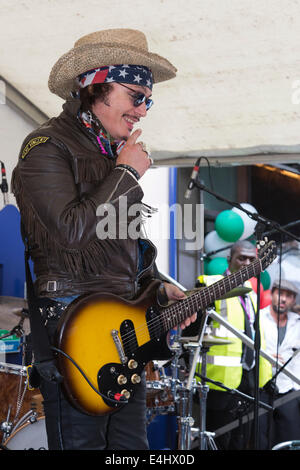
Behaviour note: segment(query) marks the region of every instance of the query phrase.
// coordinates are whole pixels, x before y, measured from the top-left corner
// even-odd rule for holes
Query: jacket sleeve
[[[68,152],[51,140],[43,145],[38,145],[31,149],[24,159],[20,159],[13,175],[12,186],[21,212],[26,212],[26,218],[34,218],[32,222],[37,224],[55,239],[55,243],[66,249],[75,250],[82,250],[90,243],[97,239],[96,226],[99,219],[96,214],[98,207],[103,204],[112,204],[117,215],[121,196],[126,196],[128,206],[141,202],[143,195],[142,189],[135,179],[128,173],[120,169],[115,168],[89,193],[85,193],[84,197],[80,196],[74,177],[72,166],[72,160]]]

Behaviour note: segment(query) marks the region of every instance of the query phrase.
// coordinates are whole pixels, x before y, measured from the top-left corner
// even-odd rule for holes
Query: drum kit
[[[210,347],[220,345],[229,344],[230,341],[211,336],[207,322],[209,314],[209,308],[201,317],[201,323],[198,336],[188,337],[183,337],[179,328],[172,337],[171,347],[173,354],[173,358],[170,362],[154,361],[148,363],[145,369],[146,381],[147,421],[148,425],[159,415],[172,415],[177,417],[178,437],[178,450],[188,450],[195,447],[195,442],[199,450],[217,449],[213,438],[214,434],[206,430],[206,402],[209,389],[204,379],[196,380],[195,370],[197,363],[201,362],[201,373],[205,378],[206,368],[206,355]],[[48,449],[44,414],[42,404],[42,396],[35,390],[30,389],[26,359],[26,343],[25,339],[30,330],[26,301],[20,298],[8,297],[0,297],[0,443],[0,450],[39,450]],[[10,354],[5,352],[5,346],[11,339],[19,337],[19,364],[5,361]],[[199,398],[200,412],[199,427],[194,427],[193,403],[197,394]],[[15,316],[20,318],[19,323],[15,326]]]
[[[209,333],[205,333],[201,342],[199,342],[199,337],[185,337],[175,336],[171,348],[174,353],[174,357],[172,361],[168,363],[164,363],[160,361],[153,361],[147,365],[146,369],[147,403],[147,420],[149,425],[155,417],[162,415],[172,415],[177,417],[178,437],[177,442],[178,450],[189,450],[192,448],[197,448],[201,450],[216,450],[217,448],[213,439],[214,434],[206,430],[206,401],[209,388],[206,384],[204,380],[199,381],[195,379],[195,374],[189,387],[189,382],[192,372],[192,363],[196,353],[202,365],[200,370],[205,377],[206,355],[210,347],[219,345],[230,344],[230,341],[225,340],[211,336]],[[195,420],[193,403],[197,396],[197,393],[200,401],[200,412],[199,427],[195,427]],[[188,361],[181,359],[188,354]],[[200,346],[200,356],[197,354]]]
[[[0,300],[0,411],[0,450],[35,450],[48,449],[44,415],[42,407],[42,396],[35,390],[30,389],[25,357],[26,351],[25,346],[25,338],[29,331],[29,321],[26,309],[27,305],[25,299],[3,296]],[[20,318],[18,323],[16,317]]]

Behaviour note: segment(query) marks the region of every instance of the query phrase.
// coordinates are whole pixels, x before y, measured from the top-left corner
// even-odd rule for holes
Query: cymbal
[[[221,300],[234,297],[242,296],[252,291],[252,289],[247,287],[237,287],[224,294],[225,295],[216,298],[216,300]],[[198,288],[196,288],[192,290],[185,291],[185,293],[188,297],[189,296],[204,288],[202,287]]]
[[[222,338],[218,338],[208,334],[207,334],[203,336],[202,345],[205,346],[224,345],[228,344],[232,344],[232,341],[223,339]],[[181,337],[178,342],[185,343],[191,343],[200,341],[198,336],[193,336],[195,337]]]
[[[15,309],[22,310],[22,308],[27,308],[27,300],[22,298],[9,296],[0,296],[0,310],[3,310],[3,308],[9,308],[13,310]]]
[[[15,297],[5,296],[0,296],[0,329],[11,331],[16,325],[18,321],[15,317],[15,315],[20,316],[22,315],[22,309],[27,307],[27,301],[24,299]],[[28,321],[26,317],[26,323]],[[24,325],[25,327],[25,322]]]
[[[227,340],[220,338],[214,337],[210,335],[204,335],[203,340],[203,345],[206,346],[221,345],[232,344],[233,342],[229,340]]]
[[[242,296],[252,291],[252,288],[244,287],[237,287],[228,292],[222,296],[217,299],[225,299],[233,297]]]

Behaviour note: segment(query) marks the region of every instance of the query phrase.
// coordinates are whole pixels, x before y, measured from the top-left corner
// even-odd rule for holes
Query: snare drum
[[[25,424],[12,433],[10,437],[5,441],[4,446],[9,450],[48,450],[47,436],[46,432],[45,419],[44,417],[40,417],[32,422],[30,420]]]
[[[15,364],[0,363],[0,424],[7,420],[14,425],[18,422],[19,419],[31,410],[34,409],[39,416],[43,414],[41,402],[41,396],[37,390],[29,390],[27,387],[27,379],[26,368]],[[1,429],[0,432],[2,434]]]

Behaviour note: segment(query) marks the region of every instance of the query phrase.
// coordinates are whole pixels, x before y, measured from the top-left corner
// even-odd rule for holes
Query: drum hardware
[[[147,411],[146,416],[148,425],[157,415],[164,415],[173,413],[175,409],[174,402],[174,396],[171,387],[171,382],[170,378],[166,376],[163,365],[160,365],[158,361],[152,361],[145,367],[146,379],[146,391]]]
[[[29,317],[27,308],[28,308],[26,300],[21,298],[5,296],[0,296],[0,330],[6,330],[8,333],[0,336],[0,340],[4,339],[11,335],[16,335],[20,337],[26,334],[26,335],[30,333]],[[21,317],[19,322],[16,326],[16,321],[15,316]]]
[[[45,420],[44,416],[34,418],[32,421],[29,419],[25,420],[21,423],[14,430],[7,439],[0,447],[1,449],[6,450],[47,450],[48,448]]]
[[[3,433],[2,443],[4,442],[11,433],[13,428],[13,424],[10,420],[11,409],[11,405],[9,405],[7,414],[6,419],[5,421],[0,424],[0,429]]]
[[[179,401],[178,432],[178,450],[189,450],[191,446],[191,432],[194,422],[192,415],[193,394],[195,393],[195,388],[196,384],[195,379],[195,372],[198,360],[199,354],[207,324],[210,309],[207,309],[202,312],[200,320],[199,331],[197,341],[193,342],[186,342],[185,338],[182,342],[183,342],[185,349],[187,349],[189,353],[189,374],[185,386],[183,386],[178,390],[180,398]]]
[[[22,309],[22,311],[14,314],[21,317],[19,323],[13,327],[8,332],[0,336],[0,340],[2,340],[12,335],[17,335],[15,336],[21,337],[25,335],[24,326],[24,321],[28,318],[27,311],[24,309]]]
[[[201,359],[201,381],[197,385],[197,389],[199,394],[200,416],[200,422],[198,434],[199,440],[199,450],[218,450],[214,440],[215,433],[207,432],[206,427],[206,420],[207,398],[209,388],[205,380],[206,375],[207,353],[210,346],[206,346],[202,346],[200,355]]]
[[[0,410],[1,449],[10,448],[9,446],[6,446],[6,442],[25,425],[36,422],[40,415],[43,415],[42,407],[39,401],[39,394],[29,388],[29,380],[27,366],[12,363],[0,362],[0,399],[1,403]],[[9,333],[2,336],[0,340],[13,334],[23,338],[21,353],[21,363],[25,363],[26,348],[27,346],[25,333],[23,327],[23,323],[26,318],[26,310],[22,309],[21,311],[12,313],[21,317],[19,323]],[[1,309],[1,302],[4,298],[0,298],[0,311]],[[11,304],[14,305],[14,299],[12,298]],[[17,300],[22,303],[21,299]]]
[[[2,440],[2,444],[15,429],[16,423],[22,408],[26,391],[27,390],[28,380],[26,369],[26,367],[19,365],[0,362],[0,373],[4,373],[8,378],[11,374],[20,377],[17,386],[13,388],[17,390],[17,394],[15,408],[15,414],[14,418],[11,417],[13,408],[11,402],[8,406],[8,411],[5,420],[0,423],[0,429],[3,433]],[[24,384],[22,384],[24,376],[25,378]]]

